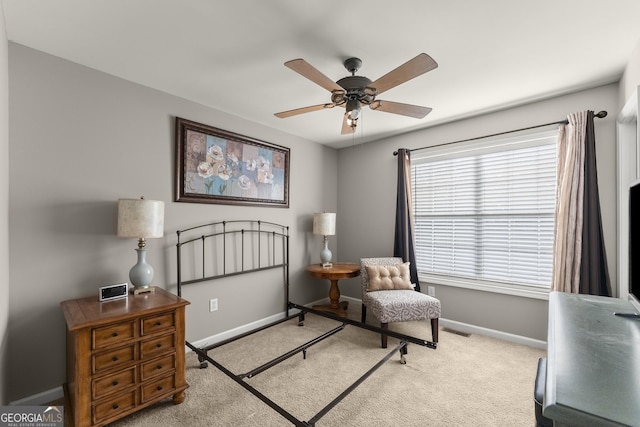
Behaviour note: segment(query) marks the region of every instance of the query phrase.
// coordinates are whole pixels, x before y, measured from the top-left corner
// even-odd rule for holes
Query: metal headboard
[[[233,220],[209,223],[177,231],[177,288],[178,296],[182,296],[182,287],[191,284],[260,271],[279,268],[283,268],[283,279],[286,291],[285,300],[286,306],[289,298],[289,227],[284,225],[270,222],[254,220]],[[183,281],[183,264],[182,251],[189,247],[194,254],[201,254],[201,271],[194,277]],[[212,265],[221,266],[221,272],[216,272]],[[229,252],[230,246],[236,249]]]

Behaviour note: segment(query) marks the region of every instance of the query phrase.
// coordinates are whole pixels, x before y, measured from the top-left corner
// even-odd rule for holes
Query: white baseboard
[[[198,348],[203,348],[236,336],[281,320],[285,318],[286,315],[283,311],[282,313],[270,316],[235,328],[213,335],[206,337],[190,343]],[[290,310],[289,315],[296,314],[300,310]],[[186,347],[187,352],[193,351],[190,348]]]
[[[35,394],[9,403],[10,406],[37,406],[46,404],[63,398],[64,394],[62,386],[60,386],[53,389]]]
[[[547,342],[527,337],[491,329],[455,321],[442,318],[438,321],[441,327],[447,327],[461,332],[470,333],[474,333],[506,341],[546,350],[547,346]]]
[[[446,327],[467,333],[474,333],[506,341],[546,350],[547,346],[547,342],[527,337],[482,327],[443,318],[440,318],[439,323],[440,327]],[[362,300],[346,296],[342,296],[341,299],[347,300],[360,305]]]

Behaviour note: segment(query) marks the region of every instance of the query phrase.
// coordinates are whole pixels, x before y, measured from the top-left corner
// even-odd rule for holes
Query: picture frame
[[[182,118],[176,116],[176,186],[175,201],[182,202],[245,205],[289,208],[289,186],[290,152],[289,148],[245,136]]]

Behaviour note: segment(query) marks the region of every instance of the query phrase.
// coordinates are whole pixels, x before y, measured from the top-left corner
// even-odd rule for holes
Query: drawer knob
[[[113,362],[115,362],[119,360],[118,356],[114,356],[112,359]]]
[[[113,381],[112,383],[112,387],[113,385],[114,387],[118,385],[118,381]]]
[[[162,322],[161,321],[157,321],[155,325],[157,326],[161,326],[162,324]]]
[[[112,335],[112,337],[117,337],[118,335],[118,333],[117,332],[113,332]]]
[[[162,386],[158,386],[157,389],[159,391],[160,391],[164,388]]]
[[[163,369],[162,368],[162,365],[157,365],[156,369],[159,370]]]
[[[113,409],[115,410],[119,408],[119,405],[116,403],[115,402],[112,406],[112,410]]]
[[[162,345],[163,344],[159,343],[155,346],[158,348],[162,347]]]

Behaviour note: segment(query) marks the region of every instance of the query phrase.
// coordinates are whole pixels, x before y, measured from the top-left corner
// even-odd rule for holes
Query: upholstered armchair
[[[410,282],[408,263],[404,263],[401,258],[391,257],[365,258],[360,259],[361,268],[362,300],[362,323],[366,321],[367,309],[381,322],[381,329],[388,330],[388,323],[397,322],[431,319],[432,342],[438,343],[438,320],[441,314],[441,305],[439,300],[435,298],[414,290],[415,285]],[[387,348],[387,335],[382,332],[381,337],[381,344],[383,348]]]

